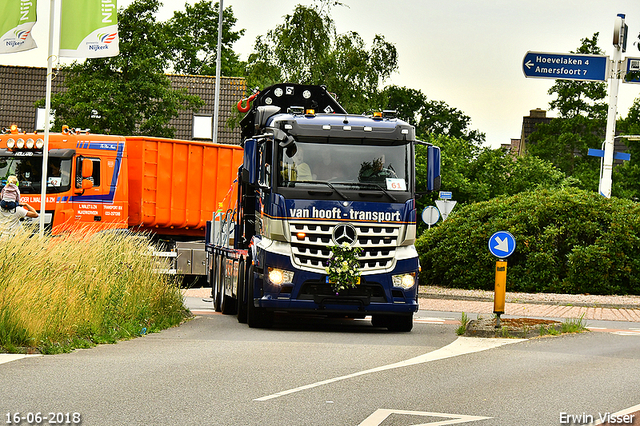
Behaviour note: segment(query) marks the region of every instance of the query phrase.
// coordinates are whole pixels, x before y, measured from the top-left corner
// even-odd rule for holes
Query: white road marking
[[[17,354],[0,354],[0,364],[6,363],[24,358],[29,357],[40,356],[42,355],[36,354],[31,355]]]
[[[458,339],[446,346],[429,353],[421,355],[411,359],[350,374],[298,387],[255,399],[253,401],[265,401],[294,393],[332,383],[368,374],[434,361],[438,360],[482,351],[509,344],[520,342],[527,339],[508,339],[484,338],[458,337]]]
[[[612,416],[622,416],[640,411],[640,404],[628,408],[612,414]],[[599,420],[594,424],[594,426],[603,424],[603,421]]]
[[[611,333],[614,334],[624,336],[640,336],[640,331],[636,331],[631,330],[627,331],[616,331]]]
[[[380,426],[390,415],[394,414],[429,417],[441,417],[449,419],[449,420],[440,421],[428,423],[415,424],[414,426],[433,426],[440,425],[440,426],[465,423],[488,419],[492,417],[471,416],[463,415],[428,412],[414,411],[398,410],[378,409],[370,416],[358,425],[361,426]]]

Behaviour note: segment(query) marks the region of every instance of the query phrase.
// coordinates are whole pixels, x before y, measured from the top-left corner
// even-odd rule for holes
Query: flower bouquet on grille
[[[355,287],[360,283],[360,273],[358,257],[362,250],[360,247],[353,247],[346,243],[340,245],[326,246],[331,250],[331,254],[327,262],[326,272],[328,276],[328,280],[332,289],[336,294],[340,291]]]

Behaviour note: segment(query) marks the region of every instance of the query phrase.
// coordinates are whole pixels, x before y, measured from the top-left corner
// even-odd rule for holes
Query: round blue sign
[[[515,239],[512,234],[506,231],[498,231],[491,236],[488,244],[490,252],[495,256],[499,258],[505,258],[511,255],[514,251],[516,247]]]

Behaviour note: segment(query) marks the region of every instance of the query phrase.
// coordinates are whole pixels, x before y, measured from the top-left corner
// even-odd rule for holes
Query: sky
[[[629,32],[629,43],[623,57],[640,58],[640,50],[632,44],[640,32],[640,1],[635,0],[396,0],[341,0],[347,7],[335,6],[331,13],[339,33],[357,31],[370,48],[375,35],[380,34],[396,46],[399,56],[398,69],[385,83],[421,90],[429,99],[444,102],[471,117],[471,128],[486,133],[487,144],[495,148],[520,136],[522,118],[535,108],[547,109],[552,97],[547,92],[555,81],[547,79],[526,78],[523,73],[523,59],[527,51],[565,53],[578,49],[581,39],[599,33],[599,45],[609,57],[614,54],[612,42],[615,18],[620,13],[625,14]],[[292,13],[296,4],[312,5],[312,0],[223,0],[225,8],[231,6],[237,21],[236,30],[245,29],[245,35],[234,45],[234,49],[245,61],[251,52],[256,38],[283,22],[283,16]],[[33,35],[39,47],[28,52],[0,55],[0,65],[47,66],[49,1],[40,0],[38,6],[38,23],[34,26]],[[640,95],[640,84],[620,84],[617,106],[619,117],[626,117],[629,108]],[[175,10],[183,7],[186,0],[165,0],[157,18],[164,20],[170,18]],[[133,0],[118,0],[118,7],[127,7]],[[549,111],[548,116],[556,116],[555,111]]]

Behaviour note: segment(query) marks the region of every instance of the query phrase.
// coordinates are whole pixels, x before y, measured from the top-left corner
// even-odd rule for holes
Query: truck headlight
[[[268,278],[271,283],[278,286],[282,285],[284,283],[289,283],[293,282],[294,272],[276,268],[271,268],[271,266],[268,270]]]
[[[394,287],[399,287],[404,289],[408,289],[412,288],[415,284],[415,272],[411,273],[396,275],[392,276],[392,282]]]

